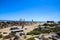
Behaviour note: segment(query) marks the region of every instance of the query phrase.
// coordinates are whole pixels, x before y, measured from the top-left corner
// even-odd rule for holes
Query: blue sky
[[[54,21],[60,21],[60,0],[0,0],[0,20],[19,20],[21,18],[25,19],[27,21],[31,21],[33,19],[35,21],[45,21],[49,20]]]

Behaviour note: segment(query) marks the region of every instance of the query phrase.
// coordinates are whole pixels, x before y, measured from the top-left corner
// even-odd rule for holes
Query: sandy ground
[[[32,31],[33,29],[37,28],[37,26],[41,23],[36,23],[38,24],[35,24],[28,26],[23,27],[28,29],[26,30],[24,29],[25,34],[28,32]],[[0,32],[4,33],[3,32],[7,32],[6,36],[7,35],[10,33],[10,28],[12,27],[7,27],[9,28],[0,29]],[[27,37],[28,38],[24,39],[24,36],[19,37],[23,40],[25,40],[31,37],[34,37],[39,35],[30,36],[32,35],[27,35]],[[20,28],[21,30],[21,26],[17,26]],[[47,34],[46,37],[48,37]],[[6,34],[2,34],[4,35]],[[2,40],[1,38],[0,40]],[[7,40],[8,40],[8,39],[7,38]],[[60,40],[60,39],[59,38],[59,40]]]
[[[34,25],[26,26],[24,27],[28,29],[24,31],[27,32],[28,32],[32,30],[37,27],[38,24],[32,24]],[[5,32],[9,33],[10,32],[10,28],[12,27],[7,27],[9,28],[0,29],[0,32]],[[16,26],[19,27],[21,30],[21,26]],[[13,27],[14,27],[14,26],[13,25]]]
[[[28,26],[23,27],[28,29],[26,30],[24,29],[25,34],[28,32],[32,31],[34,28],[38,28],[36,27],[40,24],[39,23],[35,24]],[[4,36],[9,34],[10,32],[10,28],[12,27],[7,27],[9,28],[0,29],[0,33],[1,31]],[[3,32],[7,32],[7,34],[3,34]],[[17,27],[21,29],[21,26],[19,26]],[[30,37],[32,36],[28,36],[26,37]],[[21,37],[22,39],[24,38],[22,37]],[[13,27],[14,27],[14,26],[13,25]],[[0,38],[0,40],[1,40],[1,39]]]

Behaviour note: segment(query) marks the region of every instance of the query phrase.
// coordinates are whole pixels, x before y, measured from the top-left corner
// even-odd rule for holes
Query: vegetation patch
[[[1,33],[0,36],[1,39],[3,37]]]
[[[27,35],[36,35],[40,34],[40,31],[35,29],[32,31],[27,33]]]
[[[33,35],[31,34],[35,35],[39,35],[41,33],[46,33],[55,32],[55,33],[59,32],[60,34],[60,28],[56,27],[58,28],[51,28],[45,27],[42,31],[40,27],[40,29],[38,28],[35,29],[27,33],[27,35]]]
[[[3,39],[9,39],[11,37],[8,35],[3,37],[5,38]]]

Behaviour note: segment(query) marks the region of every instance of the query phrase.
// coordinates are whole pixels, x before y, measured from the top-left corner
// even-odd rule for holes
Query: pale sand
[[[24,27],[28,29],[26,30],[24,29],[25,34],[28,32],[32,31],[33,29],[38,28],[36,27],[40,24],[38,23],[36,24],[35,24],[28,26],[26,26]],[[0,33],[1,31],[4,36],[9,34],[10,32],[10,28],[12,27],[7,27],[9,28],[0,29]],[[7,34],[3,34],[3,32],[7,32]],[[20,28],[21,30],[21,26],[17,26]],[[28,37],[30,37],[29,35]],[[1,39],[0,38],[0,40],[1,40]]]

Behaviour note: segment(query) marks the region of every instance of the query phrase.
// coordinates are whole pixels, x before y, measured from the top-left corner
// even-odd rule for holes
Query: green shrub
[[[11,37],[8,35],[3,37],[5,38],[3,39],[9,39]]]
[[[51,30],[42,30],[44,31],[40,31],[43,33],[50,33]]]
[[[7,32],[3,32],[3,34],[7,34]]]
[[[27,35],[37,35],[41,33],[38,31],[30,31],[32,32],[28,32]]]
[[[2,38],[2,34],[0,34],[0,38]]]
[[[40,30],[37,28],[27,33],[27,35],[39,35],[41,33],[46,33],[55,32],[56,33],[60,31],[60,28],[52,28],[46,27],[45,30]]]
[[[27,35],[31,35],[31,32],[28,32]]]

